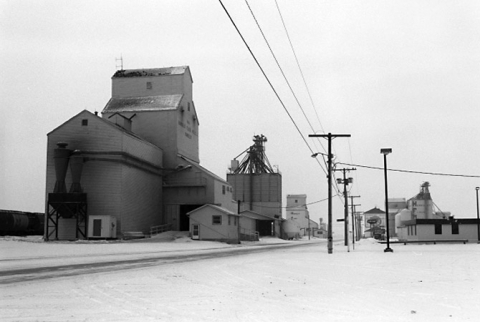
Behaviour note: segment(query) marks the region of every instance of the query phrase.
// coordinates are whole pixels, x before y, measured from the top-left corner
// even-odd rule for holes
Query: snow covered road
[[[425,245],[394,245],[394,253],[383,253],[384,246],[370,240],[363,240],[354,251],[348,252],[341,242],[335,244],[333,254],[327,254],[326,243],[315,241],[304,247],[275,248],[265,252],[244,253],[233,256],[212,256],[201,260],[172,262],[120,270],[108,271],[1,285],[0,317],[2,321],[477,321],[480,314],[480,302],[478,298],[480,286],[480,244]],[[182,254],[189,248],[191,253],[200,252],[199,244],[177,244],[173,242],[155,246],[172,250],[171,254]],[[5,247],[22,248],[26,243],[0,242],[0,251]],[[90,245],[72,245],[80,254],[92,252]],[[150,251],[148,243],[136,243],[135,247]],[[49,249],[56,246],[41,244],[41,248]],[[122,245],[123,253],[128,253],[129,246]],[[227,245],[215,245],[219,248],[234,248]]]

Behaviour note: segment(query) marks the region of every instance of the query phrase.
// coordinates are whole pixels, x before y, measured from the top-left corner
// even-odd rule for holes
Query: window
[[[452,223],[452,235],[455,234],[459,234],[459,226],[458,222],[454,221]]]
[[[190,102],[187,103],[188,109],[189,112],[190,110]]]
[[[213,215],[212,218],[212,225],[221,225],[222,223],[222,216],[220,215]]]
[[[82,121],[81,125],[84,126],[88,126],[88,119],[82,119]]]
[[[238,218],[234,217],[234,226],[238,225],[237,224],[237,219]]]
[[[147,82],[146,85],[147,90],[148,89],[152,89],[152,82]]]
[[[231,225],[231,216],[228,216],[228,225]]]
[[[435,224],[435,234],[437,235],[441,235],[442,233],[442,224]]]
[[[226,188],[225,185],[222,185],[222,193],[225,195]]]

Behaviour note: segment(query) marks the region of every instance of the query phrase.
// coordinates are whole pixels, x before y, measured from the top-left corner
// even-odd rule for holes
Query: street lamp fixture
[[[394,251],[390,248],[389,223],[389,219],[388,200],[388,196],[387,165],[387,155],[393,152],[391,148],[382,148],[380,152],[380,153],[384,155],[384,168],[385,188],[385,199],[386,219],[386,230],[387,248],[383,251],[386,252],[392,252]]]

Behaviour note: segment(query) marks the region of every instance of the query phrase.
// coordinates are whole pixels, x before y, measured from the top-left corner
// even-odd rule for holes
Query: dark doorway
[[[102,220],[100,219],[94,219],[93,222],[93,236],[95,237],[99,237],[101,236],[101,232]]]
[[[272,234],[272,221],[266,220],[257,220],[257,231],[258,231],[260,236],[271,236]]]
[[[180,220],[180,228],[179,226],[180,231],[189,231],[189,218],[187,215],[187,213],[202,206],[203,205],[180,205],[180,216],[179,214]]]

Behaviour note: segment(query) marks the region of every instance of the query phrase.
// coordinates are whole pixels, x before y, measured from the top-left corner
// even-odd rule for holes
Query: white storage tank
[[[108,216],[96,215],[94,216],[89,216],[88,229],[88,238],[97,238],[104,239],[111,238],[115,239],[117,237],[116,230],[117,232],[116,222],[116,218],[113,216]]]
[[[300,234],[300,229],[298,225],[295,221],[291,220],[286,220],[282,222],[282,228],[286,238],[288,239],[299,238]]]
[[[402,227],[403,226],[403,222],[408,221],[412,219],[411,211],[407,209],[402,209],[395,217],[395,231],[398,235],[398,227]]]

